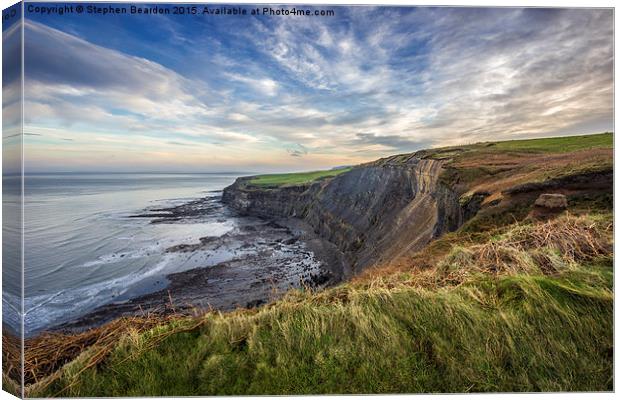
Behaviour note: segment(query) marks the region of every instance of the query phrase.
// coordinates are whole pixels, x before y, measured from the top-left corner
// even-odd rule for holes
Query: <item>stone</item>
[[[550,209],[566,209],[568,205],[567,200],[565,195],[561,194],[541,194],[535,202],[535,206],[542,207]]]

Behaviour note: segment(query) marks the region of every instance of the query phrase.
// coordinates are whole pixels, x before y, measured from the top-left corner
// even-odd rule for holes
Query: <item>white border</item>
[[[458,1],[450,0],[446,1],[430,0],[421,1],[409,0],[356,0],[352,1],[304,0],[274,1],[259,0],[255,1],[233,0],[226,1],[217,0],[196,3],[245,4],[292,4],[315,5],[358,5],[433,6],[506,7],[556,7],[571,8],[575,7],[596,8],[614,8],[615,15],[615,5],[613,0],[568,0],[562,1],[544,0],[540,1],[530,0],[515,1],[511,0],[502,1],[484,0],[471,1],[463,0]],[[487,399],[537,398],[571,400],[578,399],[610,399],[615,398],[615,393],[554,393],[532,394],[509,393],[511,394],[445,394],[433,395],[429,394],[377,395],[372,397],[392,399],[399,399],[408,398],[442,400],[447,399],[477,397]],[[192,1],[174,0],[152,0],[148,1],[121,1],[127,3],[188,3]],[[342,395],[340,396],[302,396],[306,398],[337,399],[352,399],[360,396]],[[620,202],[616,195],[616,178],[614,174],[614,210],[618,209]],[[17,2],[10,0],[0,0],[0,5],[3,10]],[[620,380],[614,357],[614,381],[616,385]],[[16,398],[5,392],[0,392],[0,400]],[[615,133],[615,107],[617,94],[614,81],[614,135]],[[615,138],[614,140],[614,166],[620,158],[615,149]],[[618,329],[614,324],[614,343],[618,342]],[[282,396],[260,396],[265,399],[282,399]],[[620,249],[620,245],[615,239],[614,248],[615,254]],[[618,321],[617,315],[618,311],[614,303],[614,322]],[[239,396],[233,396],[238,399],[254,399],[257,397]],[[27,2],[57,2],[59,1],[30,0]],[[614,17],[614,38],[618,26]],[[618,47],[614,39],[614,55],[617,54]],[[618,223],[617,214],[614,212],[614,226]],[[0,64],[2,61],[2,45],[0,40]],[[614,289],[617,283],[618,276],[614,273]],[[109,2],[111,1],[92,0],[87,2]],[[24,158],[22,142],[22,174]],[[184,399],[184,397],[166,397],[170,399]],[[22,267],[22,293],[24,286]],[[614,272],[616,268],[616,262],[614,258]],[[614,79],[616,69],[614,60]],[[22,295],[22,313],[23,311],[23,293]],[[0,153],[0,169],[1,167],[1,151]],[[22,71],[22,86],[23,84],[23,69]],[[23,200],[23,185],[22,187],[22,202]],[[2,251],[0,246],[0,258]]]

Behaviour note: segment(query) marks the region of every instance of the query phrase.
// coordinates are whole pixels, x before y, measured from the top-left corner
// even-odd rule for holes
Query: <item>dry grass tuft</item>
[[[512,275],[523,273],[532,274],[554,275],[579,263],[612,254],[612,224],[603,224],[585,216],[567,215],[542,223],[519,223],[503,235],[486,243],[464,247],[455,247],[438,266],[433,274],[441,284],[460,284],[473,274]]]
[[[21,382],[21,371],[20,367],[21,363],[21,347],[20,338],[9,332],[3,330],[2,337],[2,368],[3,378],[7,378],[15,382]]]
[[[608,216],[603,215],[596,217],[585,215],[578,216],[567,213],[545,222],[528,219],[488,231],[481,238],[476,239],[463,232],[447,235],[433,242],[423,250],[409,257],[398,260],[392,264],[369,269],[352,280],[352,284],[359,288],[389,288],[397,286],[412,286],[430,289],[459,285],[474,275],[483,274],[497,275],[534,274],[553,275],[570,268],[578,263],[612,255],[613,227]]]
[[[154,314],[145,316],[121,318],[107,324],[79,333],[48,332],[25,340],[24,369],[24,382],[26,386],[33,384],[43,383],[44,378],[51,376],[63,366],[89,350],[83,371],[99,364],[123,338],[130,341],[136,341],[140,334],[162,325],[168,325],[174,322],[190,321],[186,324],[178,324],[178,328],[167,330],[154,336],[148,347],[155,345],[174,333],[194,329],[201,324],[203,320],[191,319],[185,316],[173,315],[163,316]],[[19,338],[5,332],[3,336],[3,358],[5,369],[4,374],[15,382],[21,381],[20,371],[18,367],[20,363],[20,353]]]

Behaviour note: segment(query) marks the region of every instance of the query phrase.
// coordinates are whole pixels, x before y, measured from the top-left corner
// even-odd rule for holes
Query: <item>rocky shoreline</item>
[[[184,243],[169,247],[165,252],[170,254],[179,253],[216,252],[222,248],[231,249],[235,255],[232,259],[209,266],[201,266],[184,271],[147,279],[143,283],[145,293],[104,305],[74,320],[54,327],[53,331],[77,332],[104,324],[120,317],[151,314],[180,314],[197,315],[210,310],[229,311],[239,308],[250,308],[274,301],[292,288],[320,289],[338,282],[342,279],[342,267],[333,268],[341,262],[335,248],[308,230],[301,221],[290,219],[243,217],[243,223],[232,232],[219,236],[205,236],[195,243]],[[180,223],[206,212],[217,212],[234,215],[234,211],[221,204],[220,197],[195,200],[175,207],[146,210],[127,218],[148,218],[152,224]]]

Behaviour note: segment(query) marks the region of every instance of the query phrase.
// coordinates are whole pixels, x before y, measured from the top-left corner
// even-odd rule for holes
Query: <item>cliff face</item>
[[[299,218],[306,222],[321,238],[335,245],[343,254],[353,274],[372,264],[388,261],[407,251],[420,249],[432,239],[445,232],[457,229],[463,222],[463,212],[456,195],[449,189],[438,182],[444,161],[412,157],[408,160],[385,160],[361,166],[328,180],[297,186],[285,186],[277,188],[257,188],[248,184],[249,178],[239,178],[235,183],[224,190],[223,201],[243,214],[271,218]]]

